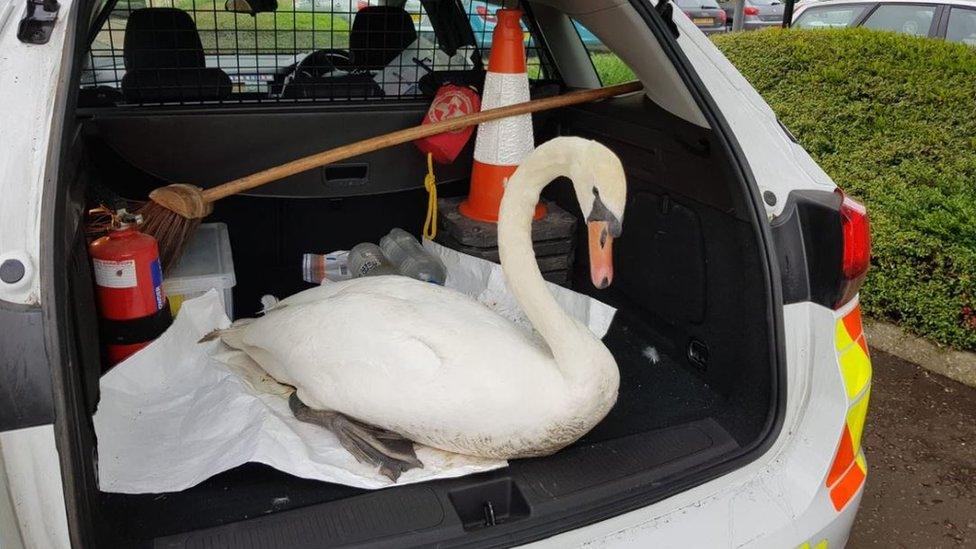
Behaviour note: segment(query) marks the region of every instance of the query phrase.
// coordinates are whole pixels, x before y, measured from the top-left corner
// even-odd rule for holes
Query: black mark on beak
[[[609,235],[615,238],[619,237],[622,232],[622,223],[606,206],[602,201],[596,188],[594,188],[594,202],[591,212],[586,220],[587,222],[598,221],[602,221],[608,223]],[[601,248],[603,239],[601,236]]]

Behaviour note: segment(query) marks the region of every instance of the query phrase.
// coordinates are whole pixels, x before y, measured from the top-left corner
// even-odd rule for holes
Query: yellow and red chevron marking
[[[869,383],[871,376],[871,366],[868,348],[864,337],[859,306],[857,306],[836,322],[835,335],[835,343],[839,361],[847,392],[848,400],[853,401]]]
[[[860,444],[867,412],[870,391],[871,369],[870,357],[863,333],[859,306],[857,306],[836,322],[835,335],[835,346],[848,400],[850,404],[841,435],[840,445],[826,480],[833,506],[839,511],[852,499],[866,478],[867,466]]]

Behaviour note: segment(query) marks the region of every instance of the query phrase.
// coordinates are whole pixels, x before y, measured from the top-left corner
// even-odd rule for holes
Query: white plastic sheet
[[[101,380],[101,400],[93,421],[98,441],[98,468],[100,489],[112,493],[157,493],[184,490],[216,474],[247,462],[260,462],[295,476],[372,489],[386,487],[393,483],[370,466],[357,462],[327,429],[295,420],[286,402],[290,390],[274,381],[242,352],[231,350],[220,342],[196,343],[206,333],[229,324],[215,290],[184,303],[174,323],[160,338],[107,373]],[[532,329],[507,290],[499,266],[428,242],[424,245],[444,261],[448,269],[447,285],[473,296],[528,329]],[[506,466],[506,461],[472,458],[417,445],[417,456],[426,466],[403,473],[397,485],[460,476]],[[605,333],[616,311],[611,307],[561,287],[549,285],[562,305],[601,338]]]

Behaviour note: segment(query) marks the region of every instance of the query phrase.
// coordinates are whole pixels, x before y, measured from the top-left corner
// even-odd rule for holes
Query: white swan
[[[597,287],[606,287],[612,278],[611,239],[620,233],[626,192],[624,172],[618,158],[602,144],[576,137],[560,137],[541,145],[525,158],[506,186],[498,223],[500,258],[509,288],[545,343],[466,295],[446,288],[400,276],[367,277],[325,285],[295,294],[262,317],[217,333],[225,342],[246,352],[274,378],[297,388],[291,404],[298,418],[319,423],[334,431],[344,445],[361,460],[371,462],[395,480],[400,471],[419,465],[411,446],[395,435],[447,451],[483,457],[512,458],[548,455],[577,440],[599,422],[615,404],[620,376],[613,355],[585,326],[566,314],[552,297],[535,262],[530,231],[533,210],[543,188],[558,176],[569,176],[589,226],[591,275]]]

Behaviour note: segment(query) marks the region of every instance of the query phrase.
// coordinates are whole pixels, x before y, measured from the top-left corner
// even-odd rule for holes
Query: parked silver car
[[[932,0],[892,1],[828,0],[821,2],[802,3],[798,6],[791,26],[802,28],[860,27],[942,39],[952,42],[958,42],[976,47],[976,3],[972,0]]]
[[[745,0],[743,30],[754,30],[768,27],[781,26],[783,21],[784,5],[781,0]],[[718,0],[727,16],[727,25],[732,28],[736,0]]]
[[[725,32],[727,27],[726,22],[726,14],[715,0],[674,0],[677,7],[688,16],[695,25],[706,34]]]

